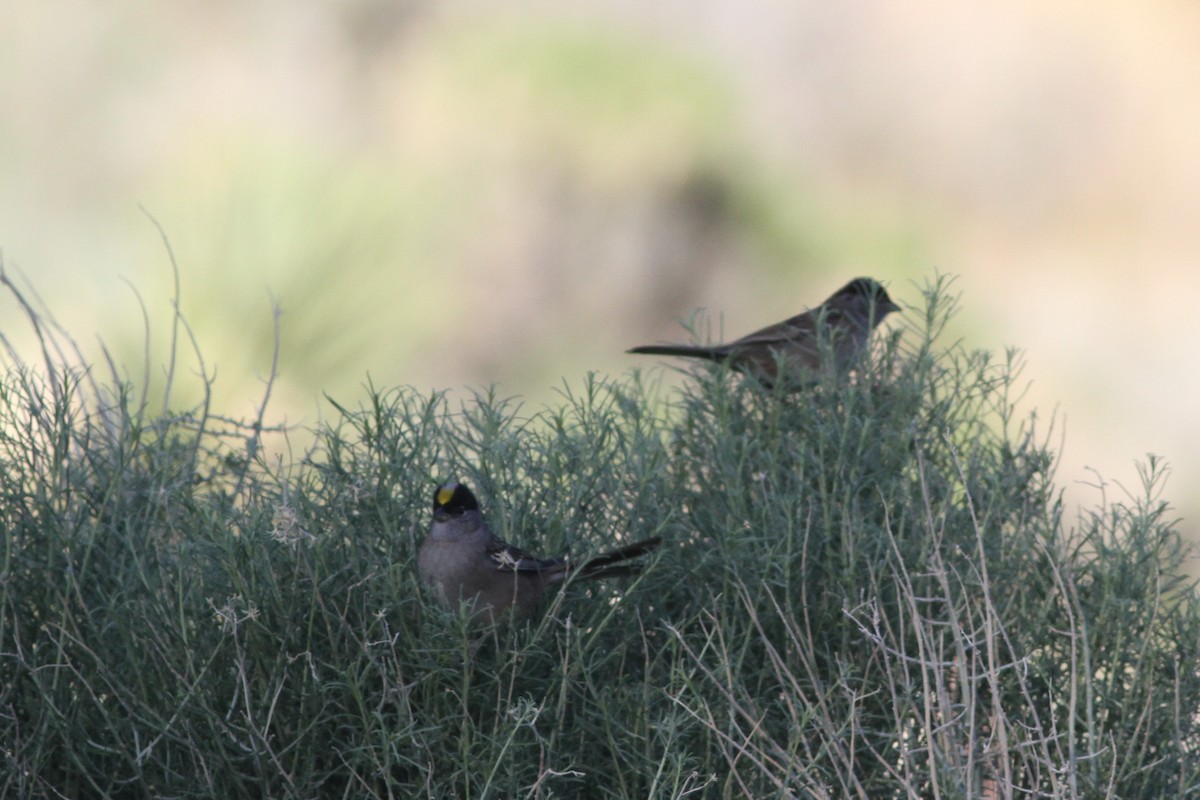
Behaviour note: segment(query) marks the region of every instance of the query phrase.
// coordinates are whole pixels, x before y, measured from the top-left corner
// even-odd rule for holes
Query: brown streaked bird
[[[807,372],[833,371],[846,372],[865,348],[871,332],[887,315],[901,309],[890,298],[882,285],[872,278],[863,277],[852,280],[817,307],[728,343],[708,346],[672,345],[650,345],[635,347],[626,352],[637,354],[691,357],[726,363],[732,368],[756,377],[768,386],[774,385],[781,365],[788,376],[795,378]],[[833,364],[824,363],[831,355]]]
[[[541,558],[530,555],[498,538],[484,520],[477,499],[467,486],[451,480],[435,489],[433,501],[433,523],[429,534],[419,549],[417,563],[420,580],[433,590],[440,604],[449,609],[456,609],[461,601],[473,603],[473,621],[493,623],[510,609],[518,620],[530,616],[549,588],[568,579],[583,580],[632,575],[640,571],[641,565],[626,562],[651,552],[661,544],[661,538],[655,537],[624,546],[577,565],[564,558]]]

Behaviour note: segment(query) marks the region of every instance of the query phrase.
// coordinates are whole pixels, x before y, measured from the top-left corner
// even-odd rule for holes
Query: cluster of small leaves
[[[0,588],[0,795],[231,797],[1185,797],[1199,794],[1200,622],[1195,587],[1178,568],[1184,551],[1159,494],[1163,471],[1151,460],[1144,499],[1102,503],[1069,528],[1063,522],[1044,433],[1015,411],[1019,361],[936,346],[949,309],[943,284],[928,287],[924,321],[885,338],[857,372],[790,391],[768,389],[707,364],[670,392],[638,375],[563,388],[559,402],[533,413],[490,391],[457,402],[446,394],[368,387],[361,407],[337,401],[309,451],[293,459],[264,445],[262,418],[242,423],[214,418],[205,408],[153,417],[126,386],[98,393],[85,372],[12,366],[0,381],[0,520],[5,532]],[[566,586],[533,621],[481,630],[425,601],[413,568],[435,484],[451,477],[469,482],[499,534],[532,552],[588,554],[622,541],[661,535],[666,543],[635,580]]]

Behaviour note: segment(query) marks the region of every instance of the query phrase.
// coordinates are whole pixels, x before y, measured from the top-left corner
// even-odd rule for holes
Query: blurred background
[[[448,388],[496,383],[535,407],[591,370],[614,373],[658,364],[622,354],[632,344],[686,338],[677,321],[705,308],[714,337],[737,336],[815,305],[854,275],[877,276],[900,302],[919,302],[918,285],[938,271],[956,276],[962,302],[954,333],[974,347],[1025,351],[1026,406],[1065,435],[1059,477],[1072,502],[1095,503],[1097,470],[1114,497],[1139,486],[1134,464],[1149,451],[1164,456],[1175,470],[1166,492],[1193,537],[1200,528],[1200,416],[1196,411],[1200,353],[1200,6],[1178,0],[1131,3],[1044,2],[644,0],[491,3],[279,0],[91,3],[83,0],[21,0],[7,8],[0,58],[0,246],[9,276],[24,274],[87,352],[102,338],[134,375],[141,375],[148,313],[151,363],[166,362],[173,281],[169,258],[149,213],[165,230],[182,272],[181,306],[216,377],[218,409],[247,417],[259,401],[272,353],[272,300],[282,305],[281,373],[269,418],[313,425],[330,408],[321,394],[357,406],[366,384]],[[0,330],[21,347],[29,329],[8,296],[0,298]]]

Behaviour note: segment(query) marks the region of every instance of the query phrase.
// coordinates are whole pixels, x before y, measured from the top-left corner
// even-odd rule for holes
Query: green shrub
[[[1160,495],[1164,471],[1154,458],[1145,467],[1145,497],[1102,504],[1065,525],[1045,432],[1016,408],[1019,361],[937,344],[950,307],[941,281],[927,288],[924,320],[887,338],[855,377],[786,395],[703,365],[676,391],[634,374],[564,388],[556,405],[532,413],[490,391],[457,403],[442,393],[368,387],[362,406],[338,401],[307,453],[294,457],[259,420],[224,420],[204,408],[156,414],[115,375],[108,387],[49,347],[37,370],[11,354],[0,388],[0,520],[5,532],[0,592],[0,794],[6,797],[566,797],[1179,797],[1199,795],[1200,625],[1195,587],[1179,569],[1184,550]],[[435,482],[454,477],[473,485],[500,535],[535,552],[588,554],[621,540],[663,535],[666,544],[635,581],[567,586],[532,622],[481,631],[426,602],[413,572]]]

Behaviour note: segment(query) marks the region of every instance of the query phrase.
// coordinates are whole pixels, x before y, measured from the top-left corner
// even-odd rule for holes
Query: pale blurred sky
[[[164,226],[183,269],[183,302],[232,414],[249,413],[269,362],[269,292],[285,307],[280,416],[315,419],[322,392],[357,400],[366,379],[431,388],[500,380],[510,391],[534,394],[593,369],[619,373],[637,363],[621,354],[628,345],[679,336],[674,320],[704,306],[735,336],[797,312],[859,273],[877,276],[905,301],[935,269],[960,276],[962,335],[975,347],[1024,349],[1029,407],[1066,420],[1060,481],[1079,501],[1094,502],[1088,467],[1135,489],[1134,461],[1152,450],[1174,465],[1167,495],[1197,531],[1200,433],[1195,397],[1200,364],[1200,135],[1200,7],[1184,2],[742,2],[738,0],[555,3],[211,2],[94,4],[76,0],[23,0],[8,8],[0,57],[0,243],[8,268],[24,271],[77,340],[99,336],[139,357],[142,316],[126,279],[141,292],[159,329],[169,314],[170,276],[156,231],[137,208],[142,203]],[[4,332],[20,325],[5,305]]]

